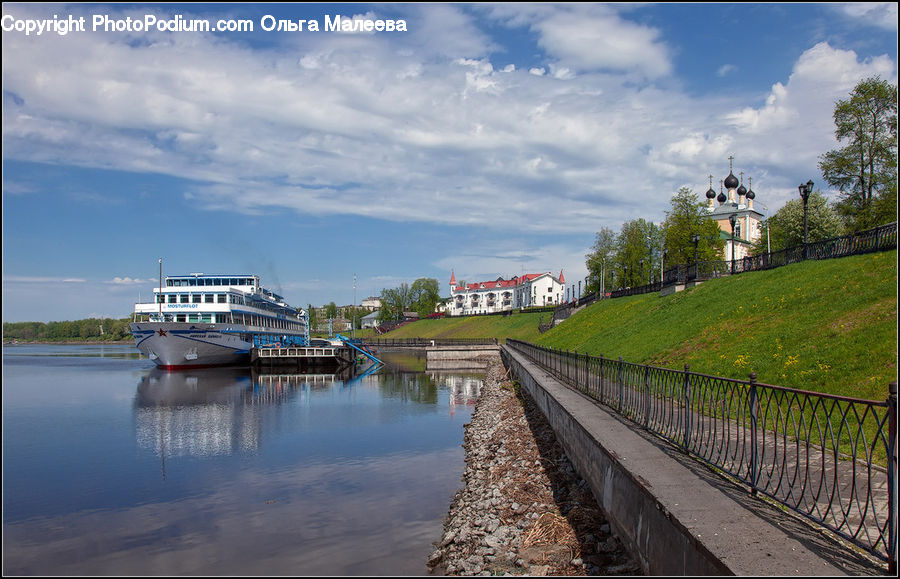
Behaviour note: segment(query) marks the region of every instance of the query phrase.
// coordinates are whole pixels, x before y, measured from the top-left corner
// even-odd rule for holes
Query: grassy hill
[[[692,371],[746,380],[751,371],[764,383],[871,399],[886,399],[888,383],[897,379],[897,251],[822,261],[811,261],[763,272],[754,272],[708,281],[696,287],[664,297],[652,294],[603,301],[589,306],[542,335],[536,330],[542,315],[521,313],[511,315],[417,321],[387,334],[383,337],[484,337],[515,338],[553,347],[624,359],[630,362],[680,369],[689,363]]]

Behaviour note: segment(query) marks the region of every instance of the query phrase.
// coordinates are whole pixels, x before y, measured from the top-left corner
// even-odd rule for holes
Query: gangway
[[[379,364],[383,364],[383,362],[368,350],[366,346],[360,342],[358,342],[362,347],[358,346],[355,339],[345,337],[338,333],[335,337],[340,340],[346,345],[358,351],[374,362]]]

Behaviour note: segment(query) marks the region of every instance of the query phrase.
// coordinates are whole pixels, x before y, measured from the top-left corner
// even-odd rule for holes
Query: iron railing
[[[506,345],[553,374],[557,378],[733,478],[749,486],[751,493],[764,495],[859,546],[896,569],[897,548],[895,502],[897,473],[896,420],[897,411],[896,382],[891,383],[889,398],[883,402],[831,395],[757,383],[752,373],[748,382],[690,372],[688,365],[683,371],[667,369],[548,348],[507,338]]]
[[[662,280],[640,286],[623,288],[610,292],[609,297],[614,298],[657,292],[666,287],[747,272],[767,270],[807,260],[822,260],[896,249],[898,223],[894,222],[864,231],[792,247],[783,250],[732,260],[719,260],[698,262],[670,267],[664,271]],[[593,293],[577,300],[578,306],[595,301],[599,296]],[[576,304],[568,303],[559,307],[571,308]]]
[[[377,339],[363,338],[362,341],[365,345],[379,347],[383,348],[388,347],[399,347],[422,348],[433,346],[487,345],[497,345],[499,341],[495,338],[403,338],[393,339],[381,338]]]

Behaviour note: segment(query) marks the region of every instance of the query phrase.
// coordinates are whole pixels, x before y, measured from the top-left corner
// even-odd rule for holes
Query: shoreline
[[[515,383],[508,379],[500,358],[496,355],[489,364],[471,421],[465,425],[464,443],[466,466],[463,476],[464,487],[456,493],[444,522],[442,537],[427,561],[427,568],[435,575],[641,575],[640,567],[615,536],[585,481],[575,472],[546,420],[528,398],[521,395]]]
[[[133,339],[129,340],[111,340],[107,341],[101,340],[92,341],[86,340],[58,341],[3,341],[2,346],[29,345],[132,345],[134,341]]]

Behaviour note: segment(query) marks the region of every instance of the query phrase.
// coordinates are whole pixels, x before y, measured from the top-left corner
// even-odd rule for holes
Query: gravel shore
[[[427,562],[433,574],[460,575],[640,575],[640,568],[614,535],[585,482],[574,470],[542,414],[505,375],[505,370],[498,356],[489,366],[471,421],[466,425],[463,446],[466,453],[466,468],[463,476],[464,488],[457,492],[444,523],[444,533]]]

